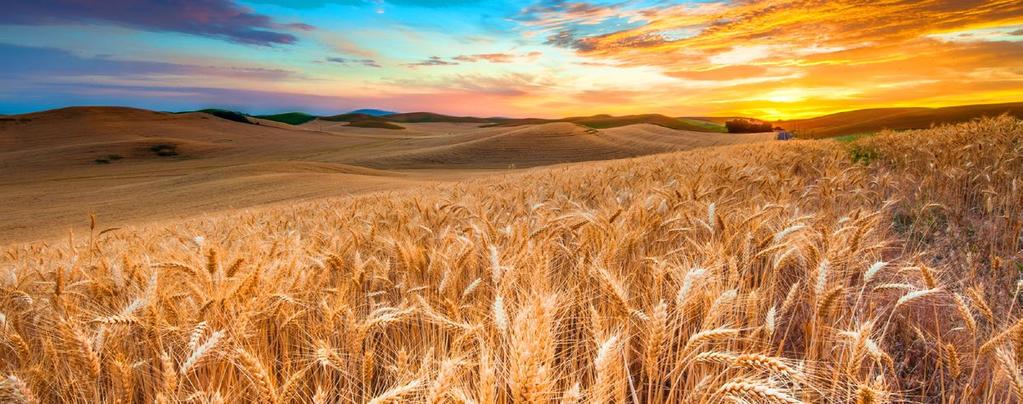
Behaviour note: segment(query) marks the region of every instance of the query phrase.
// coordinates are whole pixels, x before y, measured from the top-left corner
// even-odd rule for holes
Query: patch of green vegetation
[[[317,118],[317,116],[308,114],[301,112],[291,112],[287,113],[267,115],[258,115],[256,118],[264,119],[293,125],[298,125],[309,122]]]
[[[865,138],[871,137],[877,134],[877,132],[862,132],[864,133],[859,133],[840,136],[830,138],[843,143],[851,143],[857,140]]]
[[[690,125],[699,127],[705,129],[703,130],[709,132],[722,133],[727,133],[727,128],[723,125],[713,122],[695,119],[683,118],[679,118],[679,120]]]
[[[869,165],[881,157],[880,152],[875,148],[858,144],[852,144],[848,149],[852,161],[856,163],[861,163],[865,165]]]
[[[219,118],[241,123],[250,124],[256,124],[250,121],[246,115],[240,112],[221,109],[201,109],[203,110],[177,112],[178,114],[200,112],[206,113],[215,116]]]

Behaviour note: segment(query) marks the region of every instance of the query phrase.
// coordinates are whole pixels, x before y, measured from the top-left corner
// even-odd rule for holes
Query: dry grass
[[[1021,398],[1023,327],[1016,304],[1023,215],[1023,122],[1005,118],[905,134],[886,134],[856,144],[875,153],[867,164],[853,162],[843,145],[833,142],[791,142],[731,147],[535,171],[505,180],[484,180],[199,219],[174,225],[70,237],[67,241],[9,247],[0,261],[0,397],[9,402],[611,402],[1011,402]]]

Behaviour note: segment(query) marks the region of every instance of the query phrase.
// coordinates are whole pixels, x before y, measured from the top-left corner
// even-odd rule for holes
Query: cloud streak
[[[438,56],[432,56],[427,59],[417,62],[404,65],[412,68],[419,67],[446,66],[450,66],[459,65],[459,63],[451,61],[446,60]]]
[[[383,68],[379,63],[372,59],[356,59],[340,57],[329,57],[325,59],[328,63],[329,62],[347,66],[354,64],[360,65],[368,67],[379,68]]]
[[[231,0],[202,0],[198,1],[176,0],[35,0],[10,2],[4,6],[4,12],[0,14],[0,24],[49,25],[106,23],[125,26],[142,30],[176,32],[222,39],[238,43],[265,46],[297,43],[298,38],[288,31],[306,31],[314,29],[310,25],[298,23],[280,23],[268,16],[255,13]]]

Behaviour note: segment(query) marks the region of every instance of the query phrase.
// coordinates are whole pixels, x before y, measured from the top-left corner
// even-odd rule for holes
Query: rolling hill
[[[622,158],[723,144],[762,141],[770,137],[741,136],[681,131],[640,123],[601,131],[570,122],[484,128],[477,122],[446,122],[447,118],[434,114],[403,114],[398,124],[360,113],[354,122],[317,119],[294,125],[243,115],[244,123],[218,111],[170,113],[115,107],[76,107],[0,118],[0,198],[6,205],[0,212],[0,242],[59,234],[69,228],[80,229],[91,212],[110,224],[172,219],[189,215],[314,198],[405,188],[413,184],[444,182],[501,172],[511,168]]]
[[[773,134],[725,134],[675,130],[651,124],[636,124],[600,130],[569,122],[553,122],[544,124],[501,127],[469,128],[446,136],[430,136],[407,140],[406,146],[393,151],[387,151],[358,159],[356,164],[379,168],[386,167],[412,168],[416,167],[453,168],[465,167],[470,168],[500,169],[512,167],[529,167],[574,162],[616,159],[720,145],[767,141],[773,138]],[[410,126],[413,130],[423,127]]]
[[[378,122],[411,123],[443,122],[454,123],[476,123],[488,127],[511,127],[555,123],[573,123],[595,129],[604,129],[641,124],[649,124],[672,129],[702,132],[721,132],[721,128],[708,121],[697,121],[692,119],[674,118],[658,114],[629,115],[625,116],[599,115],[564,118],[558,119],[522,118],[502,118],[496,117],[486,118],[462,116],[454,116],[425,112],[413,112],[381,116],[377,116],[360,113],[351,113],[322,117],[323,120],[339,122]]]
[[[923,129],[942,124],[963,122],[986,116],[991,117],[1008,114],[1023,118],[1023,103],[1006,103],[959,106],[940,108],[888,108],[859,110],[837,113],[810,119],[779,121],[774,124],[795,131],[802,137],[817,138],[870,133],[886,129],[896,130]]]
[[[606,129],[631,125],[646,124],[659,126],[671,129],[701,132],[721,132],[708,125],[658,114],[651,114],[616,116],[603,114],[599,115],[574,117],[559,119],[539,119],[535,118],[515,119],[494,119],[496,122],[490,126],[509,127],[547,123],[569,122],[595,129]]]
[[[350,113],[362,114],[376,116],[383,116],[396,114],[399,112],[385,110],[375,109],[357,109],[359,110],[350,111]]]
[[[402,124],[413,123],[472,123],[484,127],[511,127],[565,122],[573,123],[594,129],[606,129],[633,125],[646,124],[684,131],[726,133],[724,122],[741,117],[671,117],[659,114],[647,114],[616,116],[606,114],[555,119],[456,116],[427,112],[395,113],[378,110],[358,110],[343,114],[322,117],[300,112],[294,112],[270,115],[247,115],[233,111],[209,109],[202,111],[221,118],[242,123],[265,124],[275,122],[291,125],[300,125],[319,120],[331,122],[347,122],[356,127],[400,129]],[[1017,116],[1023,116],[1023,102],[1017,103],[973,105],[938,108],[886,108],[855,110],[806,119],[778,121],[772,124],[797,132],[803,138],[818,138],[878,132],[883,129],[901,130],[930,128],[935,125],[961,122],[986,116],[997,116],[1006,113]]]
[[[321,119],[338,122],[342,121],[347,122],[362,122],[366,121],[383,122],[406,123],[442,122],[459,123],[478,123],[480,124],[493,123],[493,120],[487,118],[469,117],[452,116],[434,113],[424,112],[401,113],[385,115],[375,115],[357,112],[323,117]]]

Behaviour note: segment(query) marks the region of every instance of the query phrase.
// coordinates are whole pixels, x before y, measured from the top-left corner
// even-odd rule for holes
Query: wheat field
[[[106,229],[100,220],[89,234],[5,247],[0,264],[0,401],[18,403],[215,403],[222,402],[311,403],[457,402],[480,403],[734,402],[749,403],[1019,402],[1023,397],[1023,321],[1018,307],[1023,207],[1023,121],[1003,117],[928,130],[878,135],[847,145],[832,141],[798,141],[733,146],[607,162],[566,165],[510,176],[308,203],[122,229]]]

